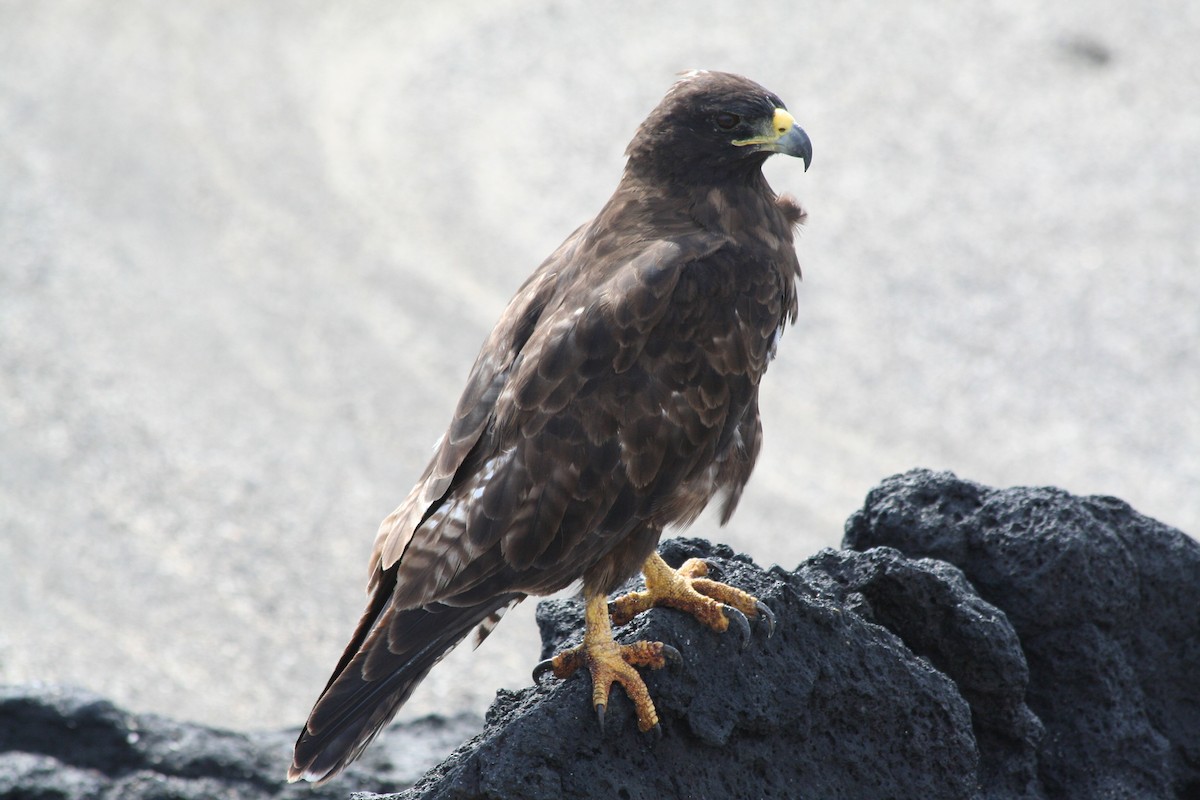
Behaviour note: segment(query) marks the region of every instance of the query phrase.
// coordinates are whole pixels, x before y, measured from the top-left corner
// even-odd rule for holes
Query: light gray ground
[[[522,277],[607,199],[621,171],[624,143],[680,70],[699,66],[745,72],[783,96],[815,144],[812,172],[779,158],[768,166],[775,188],[799,195],[811,214],[799,248],[805,269],[799,325],[786,336],[762,392],[767,446],[738,514],[725,531],[706,517],[693,530],[787,567],[840,538],[842,522],[880,478],[918,464],[992,484],[1055,484],[1076,492],[1113,494],[1195,535],[1200,529],[1200,5],[1191,0],[941,3],[495,2],[8,2],[0,14],[0,680],[81,683],[135,709],[246,729],[301,723],[360,613],[367,556],[377,523],[404,497],[445,425],[477,348]],[[485,708],[496,688],[524,686],[538,650],[529,602],[475,654],[465,647],[436,670],[403,714]]]

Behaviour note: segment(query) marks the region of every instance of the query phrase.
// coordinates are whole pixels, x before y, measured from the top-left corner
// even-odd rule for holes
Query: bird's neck
[[[695,163],[691,161],[642,158],[631,156],[627,162],[621,182],[653,186],[675,195],[706,191],[713,187],[743,187],[755,191],[770,191],[762,172],[762,167],[766,160],[766,154],[727,162]]]
[[[686,179],[678,178],[664,180],[662,176],[649,175],[628,167],[612,200],[619,202],[619,207],[610,209],[622,216],[633,215],[647,218],[658,227],[672,227],[672,221],[687,221],[717,233],[730,234],[747,221],[742,219],[743,214],[775,214],[775,194],[758,167],[729,174],[690,174]]]
[[[790,223],[782,222],[775,194],[760,171],[756,169],[749,174],[739,174],[735,179],[671,181],[648,180],[635,172],[627,171],[614,198],[621,205],[610,210],[618,214],[626,225],[633,224],[640,228],[648,224],[659,230],[700,228],[719,235],[737,236],[748,230],[770,230],[773,237],[786,239],[789,245],[791,241]],[[778,217],[781,222],[762,228],[763,221],[774,221]]]

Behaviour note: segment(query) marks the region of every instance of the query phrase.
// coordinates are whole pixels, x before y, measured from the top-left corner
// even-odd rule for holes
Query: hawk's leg
[[[536,665],[534,672],[535,681],[547,671],[564,680],[586,665],[593,680],[593,703],[602,727],[612,683],[619,683],[635,706],[640,731],[659,730],[657,712],[644,682],[634,667],[662,668],[668,660],[678,664],[682,659],[676,649],[660,642],[640,641],[627,645],[618,644],[613,638],[611,624],[625,624],[639,613],[655,606],[667,606],[693,614],[704,624],[720,633],[726,631],[732,622],[738,630],[744,647],[749,640],[750,630],[747,618],[763,617],[769,637],[775,629],[775,616],[768,607],[752,595],[734,587],[707,578],[708,566],[702,559],[690,559],[677,570],[672,569],[656,552],[642,566],[647,590],[627,594],[608,604],[603,594],[588,597],[585,614],[586,627],[583,643]]]
[[[658,730],[658,716],[646,685],[634,667],[639,666],[662,668],[668,660],[679,664],[681,657],[676,649],[660,642],[640,641],[627,645],[618,644],[613,637],[606,597],[601,593],[587,599],[585,616],[586,626],[582,645],[562,651],[551,659],[539,663],[533,672],[535,680],[548,670],[560,679],[567,678],[583,666],[590,670],[593,686],[592,701],[602,729],[612,683],[619,683],[635,706],[640,731]]]
[[[743,647],[748,642],[750,632],[747,618],[762,617],[766,623],[768,637],[774,632],[775,617],[769,608],[755,597],[735,587],[706,578],[708,566],[702,559],[690,558],[677,570],[672,569],[657,553],[652,553],[642,566],[647,590],[627,594],[613,601],[610,607],[612,621],[616,624],[624,624],[643,611],[656,606],[666,606],[690,613],[701,622],[716,631],[725,632],[733,622],[741,636]]]

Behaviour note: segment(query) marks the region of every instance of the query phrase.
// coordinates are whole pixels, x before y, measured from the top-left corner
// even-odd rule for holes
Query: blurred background
[[[764,3],[468,0],[457,2],[0,2],[0,681],[81,683],[131,708],[241,729],[301,724],[361,611],[367,562],[376,526],[405,496],[446,424],[479,345],[519,282],[613,191],[626,142],[681,70],[696,67],[741,71],[781,95],[814,142],[813,169],[779,158],[767,166],[774,187],[797,195],[811,213],[798,247],[804,270],[798,325],[787,333],[762,391],[766,447],[737,515],[723,531],[707,515],[691,530],[787,568],[840,539],[843,522],[880,478],[921,465],[997,486],[1053,484],[1080,494],[1110,494],[1196,536],[1200,530],[1200,3],[1182,0],[1140,4],[1108,0],[870,3],[861,0]],[[511,614],[476,655],[464,646],[436,670],[401,715],[485,709],[497,688],[525,686],[539,650],[531,603]]]

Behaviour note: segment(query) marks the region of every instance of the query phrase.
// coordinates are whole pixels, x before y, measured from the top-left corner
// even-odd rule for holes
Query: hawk
[[[722,524],[730,519],[762,444],[757,390],[785,325],[796,320],[799,268],[792,236],[805,214],[791,197],[775,195],[760,170],[769,155],[781,153],[812,162],[811,142],[777,96],[751,80],[730,73],[695,71],[682,75],[635,133],[618,188],[594,219],[578,228],[521,286],[484,344],[435,455],[406,499],[380,526],[371,557],[367,607],[295,745],[289,779],[327,780],[358,756],[441,658],[474,629],[485,637],[505,610],[529,595],[550,594],[581,580],[586,607],[584,641],[534,669],[564,678],[585,667],[593,678],[593,704],[602,724],[612,683],[619,683],[634,703],[640,730],[660,732],[655,707],[635,666],[659,668],[679,654],[659,641],[618,645],[610,628],[655,605],[689,611],[717,632],[733,627],[748,638],[750,617],[774,627],[770,609],[745,592],[706,578],[703,561],[672,570],[655,551],[664,527],[691,523],[712,499],[719,500]],[[606,596],[641,569],[648,588],[608,604]]]

